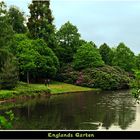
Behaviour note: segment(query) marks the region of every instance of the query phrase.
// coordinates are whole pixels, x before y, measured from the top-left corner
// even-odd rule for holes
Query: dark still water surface
[[[14,113],[17,120],[16,120],[14,125],[14,129],[24,130],[26,129],[31,130],[29,129],[38,130],[77,130],[133,130],[140,130],[140,105],[136,104],[134,99],[131,95],[129,91],[119,91],[111,92],[102,92],[100,93],[92,92],[76,93],[56,95],[48,97],[42,97],[22,102],[11,103],[1,104],[0,107],[0,113],[4,112],[10,108]]]

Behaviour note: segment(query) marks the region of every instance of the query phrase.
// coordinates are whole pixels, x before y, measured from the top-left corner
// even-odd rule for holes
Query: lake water
[[[87,92],[75,93],[67,94],[55,95],[48,97],[40,97],[24,101],[24,102],[19,101],[15,103],[10,103],[0,104],[0,112],[1,114],[7,110],[11,109],[14,113],[16,118],[13,129],[26,130],[34,129],[41,130],[99,130],[136,130],[140,130],[140,105],[134,102],[135,100],[130,93],[130,91],[116,91],[112,92],[109,91],[105,92],[100,92],[102,93],[94,92]]]

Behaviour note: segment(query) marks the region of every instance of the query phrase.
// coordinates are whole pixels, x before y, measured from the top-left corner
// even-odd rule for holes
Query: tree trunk
[[[29,84],[30,83],[29,80],[29,72],[27,72],[27,83]]]

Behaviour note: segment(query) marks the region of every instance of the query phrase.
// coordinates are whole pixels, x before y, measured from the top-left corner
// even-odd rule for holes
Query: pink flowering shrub
[[[130,78],[128,73],[118,67],[104,66],[105,67],[94,68],[90,68],[79,71],[74,70],[71,65],[69,65],[64,67],[58,75],[58,80],[61,81],[68,83],[74,84],[76,85],[88,87],[95,88],[100,88],[106,90],[107,90],[126,89],[130,87],[129,86]]]

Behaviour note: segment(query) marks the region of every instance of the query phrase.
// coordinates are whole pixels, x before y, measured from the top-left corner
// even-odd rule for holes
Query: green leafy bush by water
[[[131,92],[132,92],[132,94],[136,100],[137,103],[140,103],[140,70],[134,70],[133,69],[135,78],[133,81],[132,79],[131,86],[133,88]]]
[[[131,91],[133,96],[136,100],[136,101],[139,105],[140,101],[140,89],[134,88],[136,89],[132,89]]]
[[[106,90],[126,89],[129,88],[130,78],[129,79],[129,74],[120,68],[119,67],[115,67],[107,66],[107,65],[103,67],[95,68],[90,68],[79,71],[75,71],[72,67],[73,66],[69,65],[63,68],[57,78],[62,81],[65,82],[78,85],[83,86],[94,88],[100,88]]]
[[[13,112],[11,110],[4,113],[6,114],[2,115],[4,116],[0,115],[0,129],[8,129],[12,128],[15,117]]]

